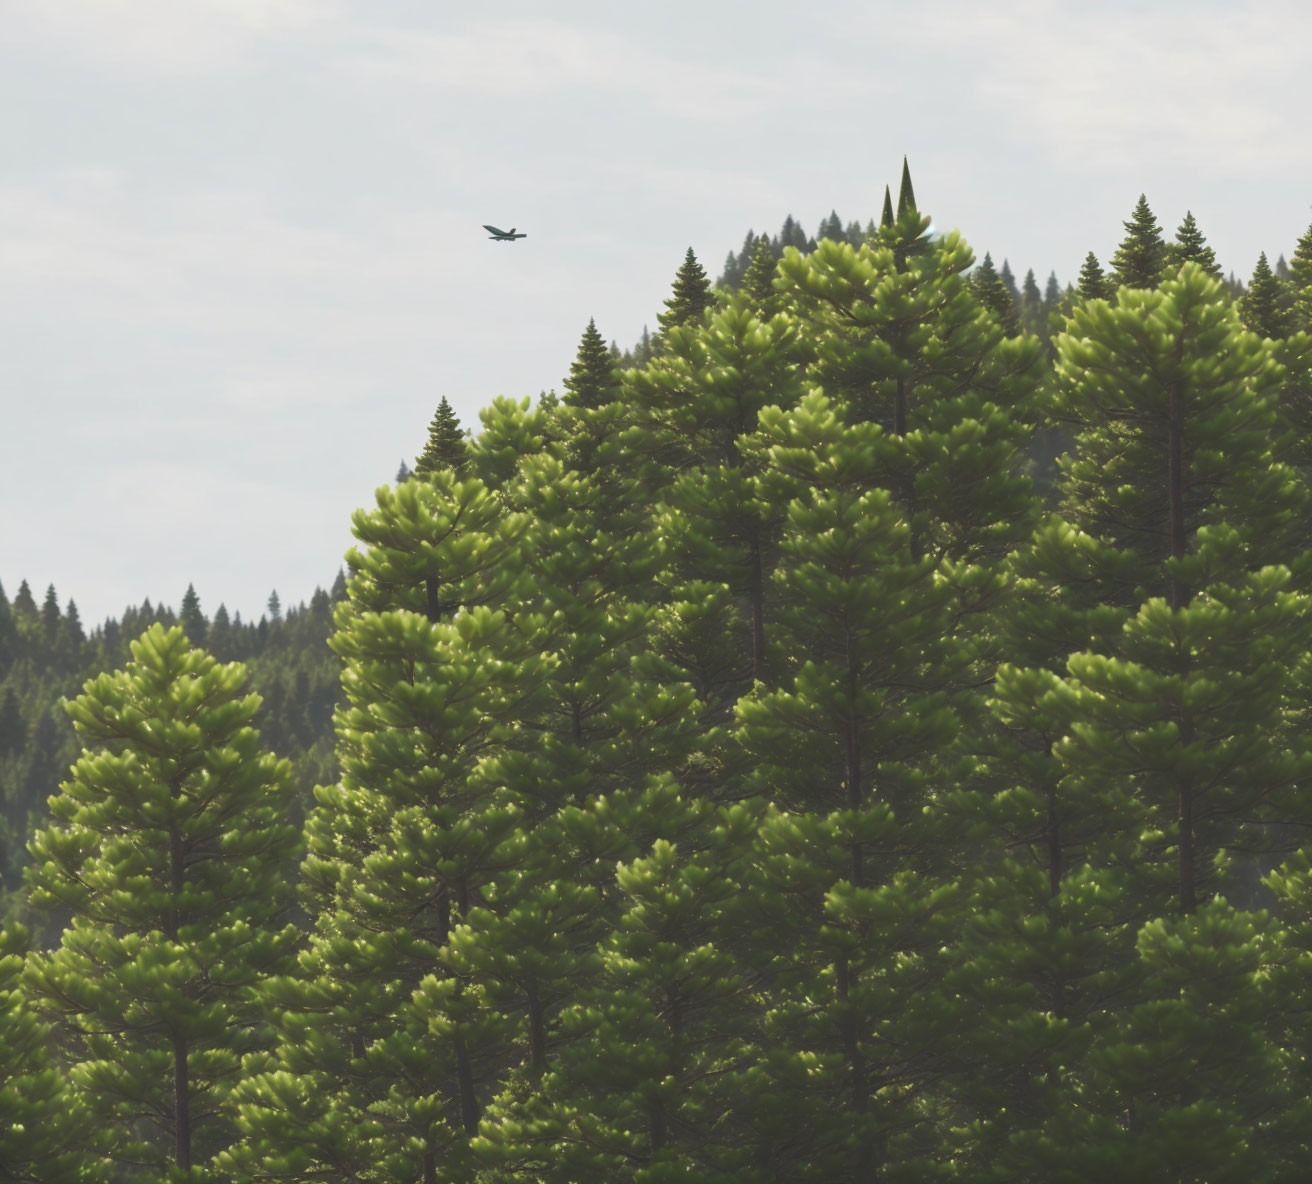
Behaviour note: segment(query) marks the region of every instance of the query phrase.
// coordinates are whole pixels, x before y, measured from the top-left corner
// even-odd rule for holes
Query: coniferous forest
[[[789,217],[780,236],[750,234],[714,285],[689,249],[655,331],[624,354],[589,322],[561,395],[492,401],[471,434],[442,399],[421,455],[352,518],[356,544],[331,590],[248,623],[187,593],[178,612],[148,602],[86,633],[73,601],[0,594],[0,780],[5,919],[0,939],[0,1180],[19,1182],[844,1183],[1302,1182],[1312,1148],[1312,228],[1274,268],[1263,254],[1246,285],[1224,275],[1191,213],[1170,242],[1141,197],[1107,266],[1089,253],[1073,286],[1016,277],[919,212],[906,165],[876,224],[826,219],[813,240]]]

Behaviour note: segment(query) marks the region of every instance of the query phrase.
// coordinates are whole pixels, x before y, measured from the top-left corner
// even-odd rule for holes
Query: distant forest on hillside
[[[624,352],[589,320],[560,392],[490,401],[472,431],[441,396],[418,454],[351,517],[355,543],[327,588],[247,622],[188,583],[177,610],[148,602],[88,628],[74,602],[21,576],[0,591],[0,1178],[30,1184],[245,1184],[328,1180],[367,1184],[656,1184],[683,1179],[745,1184],[1080,1184],[1101,1180],[1294,1183],[1312,1149],[1312,226],[1272,268],[1263,253],[1245,284],[1225,274],[1190,212],[1169,239],[1141,195],[1106,266],[1090,252],[1073,283],[978,258],[959,231],[931,235],[906,162],[877,219],[747,236],[715,283],[689,248],[652,331]]]

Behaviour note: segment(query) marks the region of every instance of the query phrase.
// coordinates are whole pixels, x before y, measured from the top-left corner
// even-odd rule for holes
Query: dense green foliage
[[[1312,512],[1306,238],[1285,275],[1265,267],[1236,301],[1190,214],[1168,246],[1142,197],[1107,277],[1090,252],[1075,290],[976,260],[960,233],[931,234],[904,167],[898,200],[864,228],[830,213],[812,241],[790,217],[777,237],[750,234],[714,289],[689,250],[659,324],[627,366],[589,321],[561,398],[493,400],[468,438],[443,400],[416,468],[356,513],[348,580],[254,626],[204,613],[189,586],[179,616],[144,607],[85,636],[71,601],[0,596],[0,753],[11,865],[34,822],[23,914],[46,928],[0,932],[0,1108],[0,1173],[14,1180],[555,1184],[713,1180],[742,1184],[1298,1180],[1311,1153],[1307,1013],[1312,947],[1312,664]],[[79,686],[76,739],[60,729],[54,701]],[[305,846],[298,877],[278,872],[300,829]]]

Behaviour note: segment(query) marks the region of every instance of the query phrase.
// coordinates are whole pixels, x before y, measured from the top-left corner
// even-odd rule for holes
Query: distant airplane
[[[525,232],[517,234],[513,226],[510,231],[503,231],[491,225],[484,224],[484,229],[488,230],[492,241],[512,241],[526,236]]]

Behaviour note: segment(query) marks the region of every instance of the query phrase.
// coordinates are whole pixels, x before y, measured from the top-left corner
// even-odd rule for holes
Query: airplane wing
[[[483,228],[495,235],[500,236],[506,236],[506,232],[488,224],[483,224]]]

